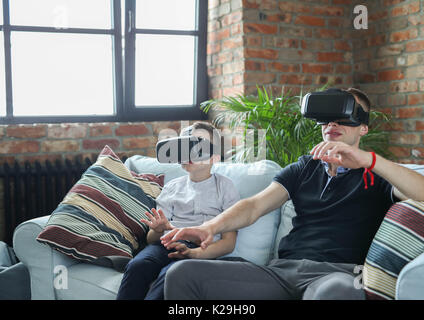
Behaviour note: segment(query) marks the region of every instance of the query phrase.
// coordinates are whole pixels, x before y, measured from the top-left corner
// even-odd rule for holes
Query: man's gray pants
[[[240,262],[216,260],[184,260],[176,263],[167,271],[165,283],[165,299],[174,300],[297,300],[303,299],[308,300],[365,300],[365,294],[360,285],[359,273],[354,273],[355,264],[319,262],[308,260],[275,259],[268,266],[261,266],[248,262]]]

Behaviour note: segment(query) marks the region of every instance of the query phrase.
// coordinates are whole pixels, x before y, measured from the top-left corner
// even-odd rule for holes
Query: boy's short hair
[[[197,130],[203,130],[207,131],[209,135],[210,141],[214,146],[214,153],[217,154],[221,154],[220,148],[221,144],[221,136],[218,129],[215,126],[208,122],[199,122],[201,121],[193,123],[191,126],[182,129],[180,135],[190,135],[192,131]]]

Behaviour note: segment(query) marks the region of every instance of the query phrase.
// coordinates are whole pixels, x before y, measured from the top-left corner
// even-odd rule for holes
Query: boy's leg
[[[175,263],[179,260],[176,260],[171,262],[161,270],[157,278],[152,284],[147,294],[146,295],[145,300],[164,300],[164,290],[165,278],[167,270]]]
[[[174,300],[256,300],[265,299],[269,300],[276,299],[292,299],[292,291],[290,287],[278,281],[273,275],[264,268],[249,262],[234,262],[214,260],[184,260],[172,265],[166,274],[165,287],[165,299]]]
[[[143,300],[149,288],[151,283],[155,280],[162,268],[172,260],[168,258],[168,251],[159,242],[157,243],[148,245],[141,251],[127,264],[121,284],[118,292],[117,299],[122,300],[130,300],[128,299]]]
[[[164,290],[165,276],[167,271],[171,266],[171,265],[180,260],[171,259],[173,260],[167,265],[168,266],[163,267],[158,276],[156,280],[152,284],[145,298],[145,300],[164,300]],[[183,243],[189,248],[196,248],[199,246],[195,244],[188,241],[182,240],[181,241],[177,241]],[[169,252],[173,252],[176,250],[172,250]]]

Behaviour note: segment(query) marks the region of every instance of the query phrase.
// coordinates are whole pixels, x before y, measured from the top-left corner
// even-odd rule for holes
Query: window
[[[3,26],[3,4],[1,0],[0,2],[0,117],[5,117],[6,113],[6,97],[5,76],[5,67],[4,60],[5,62],[4,51],[4,47]]]
[[[0,80],[0,123],[67,122],[134,121],[196,119],[205,118],[198,107],[200,102],[207,99],[206,76],[206,35],[207,1],[195,0],[32,0],[0,0]]]
[[[206,63],[206,35],[207,1],[197,0],[173,0],[127,1],[128,9],[128,17],[125,32],[126,47],[125,54],[126,71],[125,84],[125,96],[129,113],[139,117],[150,119],[199,119],[205,116],[198,108],[199,104],[207,98]]]

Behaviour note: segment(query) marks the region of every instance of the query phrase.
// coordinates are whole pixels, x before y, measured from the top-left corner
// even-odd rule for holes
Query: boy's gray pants
[[[330,300],[336,299],[349,300],[365,300],[365,294],[361,284],[361,276],[356,270],[354,264],[319,262],[304,259],[302,260],[276,259],[266,266],[261,266],[248,262],[240,262],[216,260],[184,260],[176,263],[167,271],[165,283],[165,299],[174,300],[289,300],[297,299]]]

